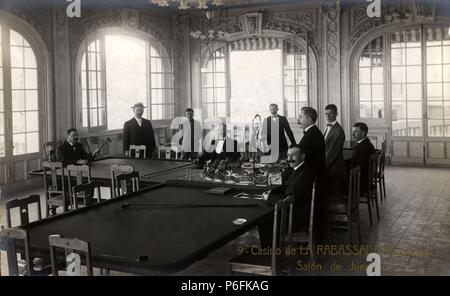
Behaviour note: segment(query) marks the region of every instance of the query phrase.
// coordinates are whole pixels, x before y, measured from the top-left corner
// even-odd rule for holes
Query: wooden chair
[[[42,143],[44,155],[44,161],[49,161],[53,162],[56,161],[56,148],[58,143],[53,141],[49,141],[51,142],[46,142]]]
[[[117,175],[116,180],[117,190],[119,194],[119,196],[122,195],[134,192],[139,190],[139,173],[135,171],[130,173],[125,173]]]
[[[29,207],[30,205],[35,204],[37,205],[37,219],[40,220],[42,219],[41,208],[40,195],[30,195],[29,197],[20,199],[14,199],[9,201],[5,204],[7,221],[7,227],[12,227],[11,217],[11,213],[12,209],[19,208],[20,213],[19,214],[19,225],[23,225],[30,222]]]
[[[312,190],[311,203],[309,225],[306,229],[293,233],[292,244],[308,243],[311,251],[310,254],[311,263],[315,265],[316,259],[316,247],[314,233],[314,219],[316,194],[315,193],[316,182],[314,182]]]
[[[134,158],[145,158],[147,154],[146,153],[146,146],[144,145],[138,145],[140,146],[134,145],[130,145],[129,148],[129,157]]]
[[[286,247],[291,247],[292,233],[292,219],[294,199],[293,196],[289,196],[284,199],[276,202],[274,207],[273,234],[271,255],[266,256],[253,254],[248,250],[233,258],[229,261],[230,273],[236,273],[249,274],[266,275],[268,276],[281,274],[281,257],[286,254]]]
[[[63,164],[60,162],[52,162],[44,161],[42,164],[44,176],[44,181],[46,193],[46,217],[49,217],[50,214],[56,214],[56,208],[62,207],[64,212],[68,210],[70,203],[70,196],[67,191],[65,177],[65,172]],[[58,172],[61,174],[58,177]]]
[[[87,276],[93,276],[93,268],[91,264],[91,252],[90,243],[88,242],[77,239],[64,238],[60,235],[50,235],[49,237],[50,255],[51,259],[52,271],[53,276],[59,276],[58,271],[57,256],[56,252],[57,248],[64,249],[65,253],[66,261],[69,265],[67,269],[72,268],[74,270],[66,271],[66,275],[70,275],[81,276],[81,257],[79,253],[84,253],[87,270]],[[67,261],[71,256],[74,260],[72,262],[68,262]]]
[[[68,178],[69,190],[71,199],[71,203],[72,209],[75,205],[76,201],[76,195],[74,191],[74,187],[80,185],[91,182],[91,171],[89,165],[69,165],[66,167]],[[78,191],[78,195],[77,195],[80,200],[84,200],[84,197],[82,195],[82,191]]]
[[[81,185],[77,185],[72,188],[73,195],[74,209],[77,209],[79,206],[80,201],[81,201],[83,206],[88,206],[101,201],[101,183],[93,181],[92,182],[80,184]],[[97,197],[95,197],[95,191],[97,191]]]
[[[18,276],[22,274],[27,275],[32,275],[32,270],[29,245],[29,236],[27,231],[19,228],[2,228],[0,232],[0,249],[7,252],[8,264],[9,276]],[[22,241],[24,248],[25,257],[25,261],[18,259],[17,254],[16,241]],[[23,272],[19,266],[24,264],[24,270]],[[20,264],[19,261],[23,261]]]
[[[111,168],[111,195],[113,198],[121,195],[120,192],[119,188],[120,184],[117,181],[117,176],[121,174],[129,174],[134,172],[134,168],[133,166],[125,165],[112,165]]]
[[[37,220],[42,220],[41,208],[40,195],[32,195],[28,197],[20,199],[14,199],[7,202],[5,206],[6,210],[7,220],[7,227],[10,228],[12,227],[11,216],[11,211],[16,208],[19,208],[19,224],[14,226],[20,226],[31,222],[29,206],[36,203],[37,209]],[[45,259],[36,258],[39,263],[35,266],[39,270],[32,270],[33,275],[48,275],[50,266],[46,265]],[[24,260],[17,260],[17,256],[8,256],[8,262],[16,262],[18,265],[23,266],[28,263]]]
[[[364,203],[367,204],[368,208],[370,223],[371,227],[373,224],[372,213],[372,209],[373,203],[376,207],[377,220],[379,221],[379,209],[377,193],[377,185],[376,181],[378,165],[379,154],[376,152],[370,156],[369,165],[368,180],[362,180],[368,182],[367,187],[367,192],[360,193],[360,203]]]
[[[344,197],[343,202],[332,202],[329,206],[329,220],[330,224],[334,224],[332,228],[344,229],[348,230],[349,234],[349,241],[353,246],[353,225],[352,221],[356,223],[358,239],[358,244],[361,244],[360,218],[359,213],[359,203],[360,181],[360,176],[361,170],[360,166],[358,166],[350,170],[349,179],[349,184],[348,195]]]
[[[382,201],[386,199],[385,175],[384,173],[385,169],[385,164],[386,156],[385,158],[386,150],[386,141],[383,141],[381,146],[379,162],[376,180],[377,184],[378,182],[380,193],[380,200]]]

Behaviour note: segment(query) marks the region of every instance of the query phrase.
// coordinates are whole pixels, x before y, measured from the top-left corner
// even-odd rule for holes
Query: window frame
[[[318,69],[317,54],[309,45],[308,38],[310,37],[305,33],[303,34],[298,34],[294,36],[281,34],[280,36],[275,36],[285,41],[290,41],[304,53],[306,57],[306,75],[307,83],[306,87],[307,105],[317,107],[318,103],[318,95],[319,89],[318,84]],[[203,91],[201,71],[202,67],[208,62],[208,58],[212,52],[225,47],[226,94],[226,111],[227,117],[230,117],[230,97],[231,93],[230,72],[230,45],[228,41],[206,43],[208,41],[200,41],[200,67],[199,71],[200,75],[198,85],[200,98],[199,103],[202,109],[204,105]],[[280,74],[283,81],[283,107],[286,112],[288,102],[285,95],[285,88],[286,88],[284,76],[285,72],[284,61],[284,41],[281,55],[283,69]],[[291,117],[290,120],[294,125],[296,122],[296,118]],[[235,40],[239,40],[240,36],[236,36]],[[203,115],[207,115],[206,111],[203,110]],[[202,46],[205,42],[207,46]],[[297,102],[297,94],[296,96],[296,104]],[[246,36],[242,36],[244,39]]]
[[[92,36],[100,36],[103,38],[108,35],[124,35],[140,39],[146,42],[146,58],[147,78],[146,91],[147,95],[144,103],[147,107],[143,116],[152,121],[154,127],[168,123],[173,118],[157,119],[152,119],[150,110],[152,106],[151,69],[151,47],[164,52],[171,63],[171,71],[164,73],[171,74],[172,81],[173,103],[167,105],[173,105],[173,112],[175,116],[177,105],[175,83],[174,55],[171,44],[157,38],[143,31],[127,31],[120,28],[113,27],[96,30],[88,34],[80,41],[74,63],[75,75],[77,78],[74,97],[75,101],[75,116],[76,126],[81,136],[93,136],[110,135],[120,133],[123,129],[108,129],[107,125],[108,101],[106,77],[107,73],[106,70],[105,49],[102,54],[102,66],[105,67],[105,73],[103,76],[105,90],[106,126],[98,127],[83,126],[82,103],[82,70],[81,65],[87,42],[93,39]],[[134,117],[130,108],[130,118]]]

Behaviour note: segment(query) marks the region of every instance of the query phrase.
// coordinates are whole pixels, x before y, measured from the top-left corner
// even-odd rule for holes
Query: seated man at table
[[[301,149],[299,145],[292,145],[287,152],[287,161],[289,166],[283,173],[282,177],[284,194],[277,197],[282,198],[291,195],[295,198],[293,216],[293,233],[309,226],[310,213],[312,193],[312,189],[315,178],[314,169],[310,166],[305,165],[305,153]],[[271,218],[259,226],[259,230],[262,247],[271,246],[272,240],[273,218]],[[275,200],[271,200],[269,196],[268,202],[271,204],[277,201]]]
[[[353,151],[352,158],[348,162],[348,169],[353,168],[357,166],[361,166],[360,187],[360,193],[366,193],[367,189],[369,174],[369,161],[371,156],[375,151],[374,147],[367,136],[368,132],[368,126],[364,123],[358,122],[353,125],[352,134],[353,138],[357,141],[357,143]]]
[[[84,149],[81,143],[78,142],[78,132],[75,128],[71,128],[66,131],[67,137],[65,141],[57,147],[56,152],[56,157],[57,161],[61,162],[65,165],[74,164],[86,164],[96,157],[91,154],[87,153]]]

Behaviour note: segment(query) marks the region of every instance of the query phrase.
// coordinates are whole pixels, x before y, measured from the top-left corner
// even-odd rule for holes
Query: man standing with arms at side
[[[262,126],[261,134],[261,138],[266,140],[268,145],[271,145],[273,137],[278,137],[279,151],[278,159],[286,159],[287,153],[289,146],[285,134],[286,133],[289,138],[291,145],[295,145],[296,143],[294,135],[291,129],[288,121],[285,116],[278,115],[278,108],[277,104],[270,104],[269,108],[271,115],[264,119]],[[278,124],[278,134],[272,136],[272,127],[273,123],[275,128]]]
[[[345,134],[343,129],[337,120],[338,111],[336,105],[330,104],[325,107],[325,116],[328,123],[324,132],[325,146],[325,161],[326,167],[324,184],[326,184],[326,195],[341,196],[343,192],[342,184],[346,179],[346,174],[345,163],[343,157],[343,147],[345,140]]]
[[[130,155],[129,146],[132,145],[146,145],[146,158],[151,158],[156,149],[155,139],[152,125],[150,121],[142,117],[144,111],[144,107],[143,103],[139,102],[134,104],[133,110],[135,117],[128,121],[124,123],[123,134],[123,150],[126,157],[133,157]]]
[[[202,152],[202,145],[203,141],[202,132],[202,128],[200,122],[194,119],[194,110],[191,108],[186,108],[186,114],[187,120],[183,122],[181,131],[182,141],[182,159],[189,159],[193,160],[197,158],[198,154]]]
[[[316,181],[315,214],[315,235],[316,239],[319,244],[324,243],[326,238],[328,226],[327,211],[328,204],[324,198],[323,188],[325,187],[323,183],[323,177],[325,173],[325,143],[323,134],[316,125],[317,117],[317,113],[315,109],[311,107],[302,107],[299,117],[299,122],[304,132],[303,138],[301,140],[299,145],[303,153],[305,153],[305,165],[312,169]]]

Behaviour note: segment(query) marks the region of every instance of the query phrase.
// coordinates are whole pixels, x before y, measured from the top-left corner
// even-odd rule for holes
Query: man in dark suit
[[[56,152],[56,157],[57,161],[61,162],[65,165],[74,164],[86,164],[96,157],[86,152],[82,146],[82,144],[78,142],[78,131],[73,128],[66,130],[66,135],[67,137],[65,141],[57,147]]]
[[[358,122],[354,124],[352,131],[353,138],[357,141],[357,143],[354,149],[351,160],[351,169],[357,166],[361,166],[360,187],[360,192],[364,194],[367,190],[367,187],[369,179],[369,163],[371,155],[375,153],[375,149],[373,145],[367,136],[368,132],[368,126],[364,123]]]
[[[325,114],[327,122],[327,126],[324,132],[325,146],[325,158],[326,170],[324,179],[324,183],[327,184],[326,189],[326,195],[339,196],[343,194],[343,189],[342,184],[346,179],[346,174],[345,163],[343,157],[343,147],[345,140],[345,134],[343,129],[336,120],[338,113],[336,105],[330,104],[325,107]]]
[[[302,107],[299,118],[299,122],[304,131],[304,135],[299,144],[303,153],[305,153],[305,165],[312,167],[315,173],[318,178],[324,174],[325,170],[325,143],[323,135],[319,129],[316,124],[317,118],[317,113],[315,109],[311,107]]]
[[[288,121],[285,116],[278,115],[278,106],[275,104],[270,104],[269,108],[271,115],[264,119],[262,126],[261,135],[261,139],[266,140],[268,145],[276,144],[276,139],[274,142],[273,140],[276,136],[278,139],[279,150],[278,159],[286,159],[287,151],[289,147],[285,134],[286,133],[289,138],[291,145],[295,145],[296,143],[294,135],[291,129]],[[274,129],[277,134],[272,134],[272,124]],[[275,153],[273,147],[271,147],[271,152]],[[278,131],[276,128],[278,125]]]
[[[289,167],[285,169],[282,175],[283,184],[282,189],[283,193],[270,200],[269,199],[269,204],[273,204],[278,198],[282,198],[291,195],[295,198],[293,214],[293,233],[309,226],[312,192],[313,184],[316,178],[314,171],[311,167],[306,165],[304,153],[299,145],[291,145],[287,153],[287,160]],[[272,240],[273,218],[272,218],[259,225],[259,231],[262,247],[266,247],[271,245]]]
[[[148,120],[142,117],[144,111],[144,107],[143,103],[137,103],[132,107],[135,117],[128,121],[124,123],[123,134],[123,149],[125,156],[130,157],[129,148],[130,145],[146,145],[146,157],[149,158],[155,153],[156,147],[154,134],[151,122]]]

